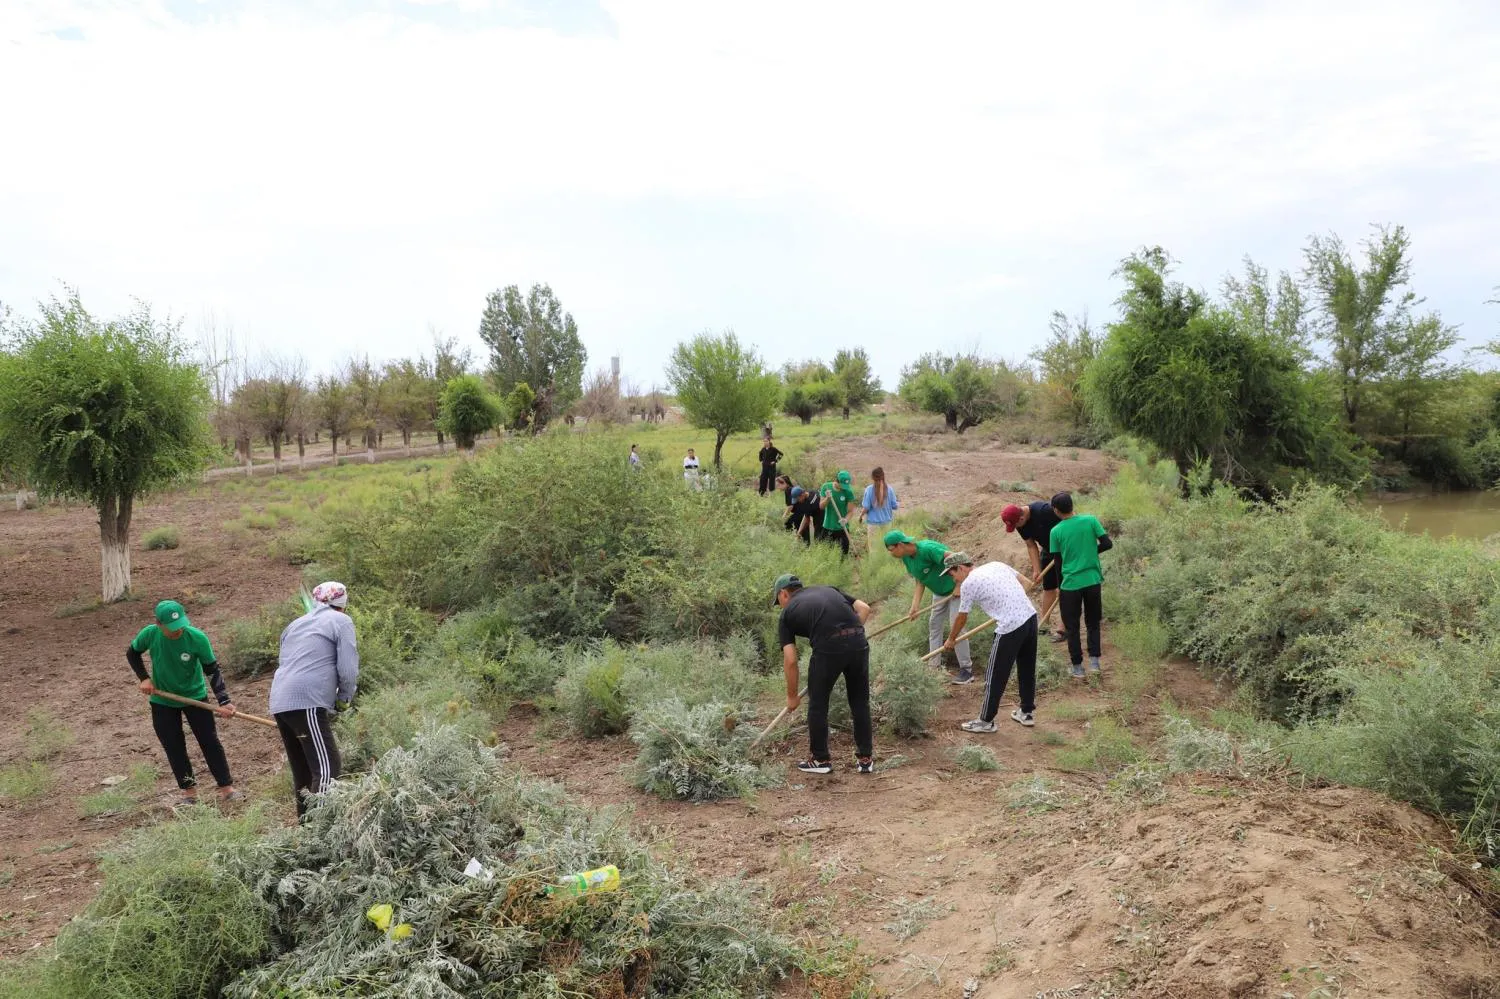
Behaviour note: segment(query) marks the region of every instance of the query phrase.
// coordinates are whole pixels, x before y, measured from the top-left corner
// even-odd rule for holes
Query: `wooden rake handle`
[[[186,705],[216,712],[220,706],[206,702],[181,696],[158,689],[153,693],[157,696]],[[241,719],[272,728],[278,728],[277,723],[270,719],[236,710],[236,714],[227,717]]]
[[[995,620],[991,619],[959,635],[955,640],[955,644],[964,641],[977,634],[995,625]],[[927,662],[941,654],[944,650],[943,645],[938,648],[919,658],[919,662]]]
[[[950,595],[937,600],[921,608],[914,614],[910,614],[876,630],[868,635],[868,638],[873,639],[901,625],[920,617],[922,613],[930,611],[952,600],[954,596]]]

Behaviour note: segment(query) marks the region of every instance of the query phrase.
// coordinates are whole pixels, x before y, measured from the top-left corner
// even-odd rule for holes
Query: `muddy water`
[[[1365,504],[1379,510],[1384,519],[1393,527],[1417,534],[1426,533],[1439,537],[1454,536],[1481,539],[1500,532],[1500,492],[1481,491],[1443,493],[1396,499],[1386,498],[1367,498]]]

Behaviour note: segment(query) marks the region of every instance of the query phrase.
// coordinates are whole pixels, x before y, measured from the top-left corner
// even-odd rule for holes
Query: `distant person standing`
[[[1068,492],[1060,492],[1052,498],[1051,505],[1061,522],[1051,530],[1049,546],[1062,559],[1062,577],[1060,585],[1060,608],[1068,645],[1072,678],[1084,678],[1080,625],[1080,613],[1086,623],[1090,674],[1101,671],[1102,568],[1098,555],[1112,548],[1112,541],[1100,522],[1093,515],[1075,515],[1073,499]]]
[[[851,486],[853,476],[846,470],[838,470],[835,481],[824,483],[819,491],[820,505],[823,511],[823,538],[839,545],[843,556],[847,558],[850,548],[847,526],[856,498]]]
[[[244,796],[234,788],[226,754],[216,732],[214,715],[231,716],[236,713],[207,635],[190,624],[185,609],[177,601],[165,600],[155,605],[154,623],[144,627],[126,648],[126,659],[137,678],[141,692],[149,698],[153,727],[182,795],[180,802],[185,805],[197,804],[197,788],[182,726],[185,718],[204,759],[217,784],[221,801],[240,801]],[[217,710],[192,708],[159,696],[164,692],[204,702],[211,687],[219,706]],[[143,656],[150,655],[149,675]]]
[[[690,486],[696,489],[700,487],[700,464],[694,450],[689,448],[683,461],[684,479]]]
[[[338,704],[351,702],[356,693],[359,665],[354,626],[346,611],[348,594],[343,584],[331,581],[319,584],[313,591],[314,609],[288,624],[280,636],[279,664],[272,681],[269,698],[270,710],[280,731],[291,770],[299,818],[306,813],[306,795],[324,791],[341,774],[341,761],[330,722]]]
[[[956,581],[944,572],[943,560],[950,550],[940,542],[928,539],[917,540],[898,529],[884,534],[883,541],[888,553],[901,560],[907,572],[917,583],[908,617],[915,617],[920,611],[924,589],[933,593],[933,605],[929,615],[929,652],[934,652],[943,646],[951,622],[957,615],[957,600],[941,601],[955,593]],[[973,681],[971,650],[968,640],[963,640],[954,647],[960,670],[953,680],[954,684],[967,684]]]
[[[867,548],[872,554],[875,550],[878,538],[882,537],[889,528],[899,504],[895,491],[888,486],[883,467],[876,466],[872,471],[870,484],[866,486],[860,503],[861,517],[866,524]]]
[[[638,446],[632,443],[628,458],[630,468],[634,471],[640,471],[642,467],[642,461],[638,452]]]
[[[1043,599],[1038,617],[1040,630],[1047,630],[1046,622],[1053,607],[1057,602],[1062,575],[1060,562],[1050,549],[1051,530],[1061,521],[1048,501],[1037,501],[1026,506],[1008,505],[1002,510],[1001,518],[1008,533],[1018,533],[1025,543],[1031,563],[1033,580],[1042,583]],[[1052,642],[1065,642],[1065,634],[1060,630],[1051,635]]]
[[[977,719],[962,723],[961,728],[973,733],[992,733],[996,731],[995,718],[1014,666],[1018,675],[1019,705],[1011,714],[1011,719],[1026,727],[1034,726],[1037,643],[1037,616],[1015,570],[1002,562],[991,562],[975,567],[972,557],[963,552],[949,552],[944,559],[945,572],[955,580],[959,589],[958,612],[953,618],[952,631],[942,647],[953,649],[968,620],[969,611],[976,603],[995,623],[996,634],[989,657],[984,701]]]
[[[807,680],[810,759],[799,763],[797,769],[810,774],[830,774],[833,769],[828,743],[828,702],[837,679],[842,675],[853,720],[858,773],[873,774],[873,727],[870,712],[869,646],[863,627],[871,612],[869,605],[831,586],[804,587],[799,578],[785,573],[773,583],[773,605],[783,608],[778,623],[779,641],[782,647],[788,711],[795,711],[800,703],[797,637],[807,638],[811,647]]]
[[[763,496],[773,489],[773,484],[777,477],[777,464],[784,454],[773,445],[771,437],[767,435],[763,441],[763,445],[759,452],[759,457],[761,468],[758,486],[759,494]]]

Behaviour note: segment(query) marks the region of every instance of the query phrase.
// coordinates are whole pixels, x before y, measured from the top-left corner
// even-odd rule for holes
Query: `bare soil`
[[[1113,706],[1108,647],[1103,683],[1043,692],[1033,730],[1008,722],[993,736],[968,736],[957,724],[975,715],[981,687],[952,687],[927,740],[879,743],[880,772],[807,778],[792,767],[805,743],[804,727],[769,741],[768,757],[787,767],[787,783],[752,800],[688,806],[647,797],[629,785],[629,740],[559,741],[547,719],[517,708],[499,731],[513,761],[600,803],[628,804],[635,824],[667,853],[709,874],[748,876],[813,938],[854,937],[892,995],[993,997],[1128,996],[1171,997],[1500,996],[1495,923],[1429,847],[1451,847],[1450,832],[1411,809],[1361,790],[1176,777],[1161,804],[1143,806],[1110,794],[1101,775],[1060,770],[1054,742],[1085,739],[1090,717]],[[149,503],[137,516],[135,537],[160,524],[178,525],[184,540],[177,551],[134,553],[136,600],[59,619],[55,612],[98,589],[97,528],[91,511],[53,507],[0,515],[0,767],[25,760],[25,712],[39,706],[66,720],[75,740],[53,763],[59,779],[51,794],[33,804],[0,806],[0,954],[14,954],[41,945],[98,890],[95,855],[131,825],[163,816],[161,806],[127,817],[81,820],[78,801],[137,762],[164,763],[122,652],[158,598],[185,597],[195,622],[210,633],[291,591],[298,571],[269,555],[265,540],[225,537],[218,525],[237,515],[244,496],[220,496],[209,486]],[[965,547],[1020,564],[1021,546],[998,522],[1000,505],[1106,481],[1112,463],[1095,452],[1031,452],[985,443],[959,452],[900,437],[838,442],[819,460],[858,471],[883,464],[907,507],[974,508],[958,529]],[[1214,683],[1187,663],[1164,665],[1156,688],[1138,700],[1128,726],[1144,745],[1160,734],[1160,699],[1200,713],[1224,701]],[[219,726],[238,780],[258,797],[270,796],[282,758],[274,731],[223,720]],[[1032,812],[1010,807],[1009,786],[1036,774],[1054,783],[1062,807]],[[1003,768],[975,774],[957,768],[950,751],[970,740],[992,747]],[[230,684],[240,707],[264,710],[267,679]],[[798,982],[788,994],[839,996],[837,982]],[[835,756],[853,762],[846,735],[835,734]],[[155,802],[169,802],[175,789],[162,777]]]

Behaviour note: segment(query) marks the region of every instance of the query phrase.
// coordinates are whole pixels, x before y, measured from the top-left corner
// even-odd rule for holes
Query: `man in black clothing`
[[[804,587],[796,575],[782,574],[773,584],[773,605],[782,607],[778,628],[787,687],[787,711],[795,711],[800,702],[797,637],[808,638],[811,648],[808,671],[808,722],[811,758],[798,764],[798,770],[813,774],[828,774],[833,771],[828,745],[828,703],[835,681],[843,675],[853,722],[859,774],[873,774],[873,731],[870,713],[869,648],[863,625],[872,611],[869,605],[831,586]]]
[[[759,452],[759,458],[761,465],[761,471],[758,486],[759,494],[763,496],[774,488],[774,484],[777,477],[777,462],[785,455],[773,445],[771,438],[768,434],[763,441],[763,446]]]
[[[1047,632],[1049,616],[1058,601],[1062,575],[1060,559],[1049,550],[1051,530],[1061,521],[1048,501],[1037,501],[1024,506],[1011,504],[1004,507],[1001,516],[1008,533],[1018,533],[1025,542],[1032,567],[1032,576],[1034,583],[1039,577],[1043,590],[1043,598],[1038,617],[1042,632]],[[1051,641],[1058,643],[1065,641],[1065,633],[1060,629],[1051,633]]]

